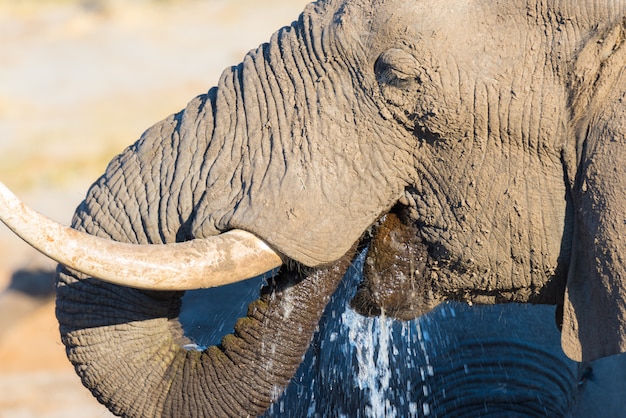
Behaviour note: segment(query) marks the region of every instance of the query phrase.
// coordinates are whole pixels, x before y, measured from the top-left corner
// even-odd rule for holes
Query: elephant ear
[[[591,40],[578,56],[573,73],[577,76],[572,85],[572,127],[577,137],[576,151],[577,167],[572,189],[574,224],[571,259],[563,309],[562,345],[565,353],[575,361],[589,361],[606,356],[626,352],[626,54],[624,21],[597,39]]]

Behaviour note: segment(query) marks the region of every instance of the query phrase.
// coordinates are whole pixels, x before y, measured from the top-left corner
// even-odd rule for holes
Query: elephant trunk
[[[234,333],[225,337],[220,345],[198,351],[192,341],[185,337],[177,317],[180,307],[181,292],[148,292],[120,287],[92,279],[84,279],[58,288],[57,316],[61,324],[62,339],[69,357],[86,387],[115,414],[131,417],[191,416],[232,417],[260,415],[278,397],[299,366],[324,308],[350,263],[350,255],[331,266],[313,270],[300,280],[299,273],[284,268],[272,283],[262,289],[260,298],[249,306],[248,315],[237,322]],[[61,266],[60,275],[66,278],[70,273]]]

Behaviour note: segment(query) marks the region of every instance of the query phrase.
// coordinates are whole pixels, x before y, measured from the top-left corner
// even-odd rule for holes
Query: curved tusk
[[[92,277],[115,284],[141,289],[177,291],[220,286],[251,278],[278,267],[282,264],[281,258],[264,242],[252,234],[241,230],[234,230],[206,239],[197,239],[185,242],[161,245],[146,245],[122,243],[97,237],[62,225],[44,216],[24,204],[0,181],[0,220],[21,238],[40,252],[58,262]]]

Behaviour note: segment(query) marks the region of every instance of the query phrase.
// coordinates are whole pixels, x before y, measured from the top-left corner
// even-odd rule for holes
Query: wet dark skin
[[[419,230],[405,213],[405,209],[398,207],[381,218],[372,228],[372,236],[363,271],[363,280],[351,304],[358,313],[368,316],[384,315],[402,320],[411,320],[429,311],[438,305],[443,299],[435,290],[436,274],[433,270],[433,266],[428,266],[428,249],[419,237]]]

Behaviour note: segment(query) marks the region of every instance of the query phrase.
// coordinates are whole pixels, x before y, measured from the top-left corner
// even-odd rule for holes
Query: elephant
[[[240,64],[225,70],[214,88],[190,101],[186,108],[149,128],[140,139],[113,159],[74,214],[71,228],[60,227],[26,208],[2,187],[0,218],[20,236],[60,263],[57,276],[57,316],[67,353],[84,385],[115,414],[126,416],[250,416],[262,414],[278,397],[298,368],[326,306],[356,254],[369,246],[366,275],[352,304],[361,314],[392,314],[403,320],[427,312],[446,300],[477,304],[524,303],[554,305],[564,353],[573,360],[587,362],[626,351],[626,291],[624,251],[626,188],[623,179],[625,63],[626,2],[524,1],[490,2],[484,1],[321,0],[308,5],[295,23],[276,32],[267,43],[248,53]],[[178,320],[183,291],[240,281],[272,270],[259,298],[219,345],[203,348],[186,336]]]

